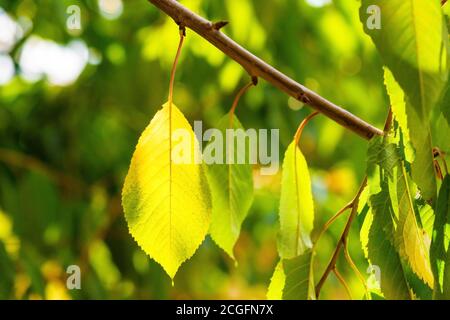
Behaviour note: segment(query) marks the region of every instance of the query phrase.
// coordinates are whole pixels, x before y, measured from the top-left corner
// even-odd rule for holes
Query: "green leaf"
[[[433,123],[433,130],[434,144],[438,147],[448,155],[450,152],[450,139],[448,138],[450,135],[450,126],[444,117],[442,113],[439,113],[436,118],[437,118]]]
[[[426,233],[426,235],[430,241],[431,243],[431,237],[433,232],[433,228],[435,217],[434,211],[432,207],[426,203],[418,203],[418,201],[416,201],[416,203],[418,207],[420,218],[420,220],[422,224],[423,229]]]
[[[392,111],[402,130],[402,134],[404,139],[406,158],[413,163],[411,167],[413,177],[416,182],[421,188],[423,195],[426,199],[433,199],[435,194],[436,186],[435,174],[433,160],[430,127],[429,122],[423,122],[418,118],[416,113],[411,107],[401,88],[394,78],[390,70],[385,67],[384,70],[385,84],[390,100]],[[413,148],[412,153],[410,147],[411,145]]]
[[[391,71],[387,67],[383,67],[384,73],[384,82],[389,98],[390,102],[390,106],[394,115],[400,126],[403,134],[408,141],[410,140],[409,128],[408,127],[406,112],[405,95],[402,89],[398,83],[395,79]]]
[[[283,291],[283,299],[288,300],[300,300],[315,299],[315,291],[313,278],[312,263],[313,254],[311,250],[306,250],[303,254],[291,259],[285,259],[283,262],[283,266],[285,277],[285,285]]]
[[[369,201],[373,214],[372,223],[369,231],[367,248],[368,252],[368,256],[371,264],[380,268],[380,283],[381,291],[387,299],[398,300],[411,299],[411,295],[409,289],[403,269],[400,257],[392,243],[393,232],[393,226],[390,214],[391,210],[387,188],[384,188],[381,192],[372,196]]]
[[[430,287],[433,287],[433,277],[429,260],[429,248],[425,238],[426,234],[419,224],[417,220],[412,192],[414,186],[408,177],[399,147],[392,142],[394,138],[387,136],[377,138],[370,142],[368,161],[369,184],[373,194],[370,202],[374,217],[369,234],[369,259],[374,260],[373,254],[377,245],[372,246],[372,257],[371,257],[370,243],[371,233],[374,232],[373,238],[378,237],[378,241],[382,241],[383,235],[391,243],[385,244],[387,253],[393,247],[401,260],[399,260],[393,252],[390,257],[400,263],[398,270],[402,266],[400,261],[405,261],[414,273]],[[385,288],[385,291],[392,291],[392,288]],[[381,254],[376,259],[383,259]],[[403,268],[403,275],[406,269]],[[380,226],[376,226],[377,222]]]
[[[280,229],[278,246],[280,257],[286,259],[293,258],[304,253],[308,249],[312,247],[312,243],[310,235],[313,228],[314,216],[314,210],[311,187],[310,177],[306,161],[302,153],[294,141],[288,147],[284,157],[282,179],[280,203],[279,213],[280,219]]]
[[[373,220],[373,216],[372,211],[368,209],[365,215],[360,224],[360,240],[362,249],[363,249],[364,255],[367,259],[369,257],[368,248],[369,238],[369,234]]]
[[[221,131],[221,137],[227,137],[226,130],[232,127],[237,131],[232,142],[227,139],[226,144],[233,143],[234,147],[230,148],[226,147],[226,152],[223,151],[224,142],[219,141],[217,136],[209,143],[205,150],[212,148],[218,150],[214,146],[220,147],[221,156],[216,163],[208,165],[207,175],[212,197],[212,214],[210,232],[212,239],[234,259],[233,248],[239,236],[241,226],[251,206],[253,199],[253,189],[252,168],[248,160],[241,164],[235,161],[231,164],[225,160],[230,159],[237,160],[237,152],[244,152],[247,156],[249,148],[247,143],[243,151],[238,149],[237,136],[237,132],[241,132],[243,137],[247,136],[241,124],[236,116],[233,116],[232,124],[228,113],[220,122],[216,128]]]
[[[433,287],[433,277],[429,260],[429,248],[425,242],[424,231],[419,226],[417,222],[410,188],[405,169],[402,163],[399,163],[396,187],[397,186],[395,201],[398,208],[394,205],[394,211],[398,210],[398,221],[396,231],[396,241],[398,248],[401,257],[405,257],[409,263],[413,272],[419,276],[429,287]]]
[[[269,299],[315,299],[315,292],[312,268],[313,251],[310,235],[313,228],[314,218],[314,209],[309,172],[305,159],[295,140],[288,147],[284,156],[279,214],[280,218],[280,231],[278,241],[278,249],[281,259],[274,272],[267,295]]]
[[[272,300],[281,300],[283,296],[283,289],[285,285],[286,277],[284,272],[283,265],[282,261],[279,261],[276,266],[269,285],[267,293],[267,299]]]
[[[419,0],[382,0],[375,2],[380,8],[382,24],[381,29],[368,29],[366,22],[368,17],[366,10],[374,2],[369,0],[363,0],[360,12],[360,16],[367,34],[371,36],[385,63],[404,92],[406,106],[404,112],[397,107],[394,111],[401,126],[405,126],[405,113],[408,120],[408,130],[404,130],[408,136],[409,131],[411,142],[415,150],[415,158],[412,164],[412,176],[427,200],[436,198],[436,185],[432,154],[432,147],[429,120],[433,109],[439,98],[447,77],[447,64],[448,36],[439,1]],[[391,98],[395,108],[399,95],[394,94]]]
[[[432,149],[432,143],[430,123],[428,122],[423,122],[423,119],[419,118],[416,112],[410,108],[409,109],[407,103],[408,123],[410,134],[411,142],[415,152],[414,159],[411,165],[411,173],[414,181],[419,187],[422,193],[422,196],[427,200],[432,200],[436,198],[436,175],[434,167],[434,161]]]
[[[448,138],[450,135],[450,84],[447,83],[446,88],[443,90],[445,91],[442,98],[439,102],[440,108],[433,114],[432,121],[432,126],[433,140],[434,146],[438,147],[443,151],[450,154],[450,139]]]
[[[368,152],[368,188],[370,191],[369,205],[372,213],[366,217],[362,231],[363,237],[362,239],[363,245],[367,244],[367,254],[371,264],[377,266],[380,270],[380,283],[381,291],[387,299],[410,299],[411,295],[404,272],[400,256],[395,247],[395,228],[393,220],[394,215],[391,198],[389,192],[388,179],[394,179],[394,169],[400,158],[399,153],[395,145],[386,141],[384,137],[376,137],[370,141]],[[363,235],[367,233],[367,239]]]
[[[406,256],[411,265],[412,270],[423,280],[430,286],[434,285],[430,266],[428,262],[428,249],[426,245],[423,231],[418,227],[415,215],[413,200],[404,164],[397,158],[395,160],[397,168],[397,178],[389,179],[390,195],[398,221],[396,233],[396,239],[400,252],[401,256]],[[414,129],[411,135],[414,141],[419,141],[420,148],[416,148],[417,152],[412,167],[412,173],[416,181],[420,181],[422,186],[427,186],[422,190],[431,190],[435,189],[435,185],[433,160],[431,152],[431,138],[429,130],[424,130],[426,134],[422,134],[419,125],[417,118],[409,118],[407,121],[406,112],[407,104],[402,90],[393,77],[389,69],[385,68],[385,83],[390,98],[392,110],[402,130],[403,139],[409,140],[409,129],[407,123],[412,121],[415,125],[410,127]],[[432,193],[428,193],[427,196],[432,197]]]
[[[375,3],[380,9],[382,25],[380,29],[369,29],[366,23],[368,16],[366,9],[375,2],[369,0],[362,0],[360,15],[366,33],[370,35],[383,59],[406,94],[418,116],[425,121],[429,120],[430,113],[441,93],[447,74],[447,59],[448,37],[439,1],[421,0],[379,0]]]
[[[277,265],[273,274],[267,295],[268,299],[275,300],[283,299],[286,300],[312,300],[316,299],[313,275],[312,264],[313,255],[312,250],[307,250],[302,254],[294,258],[281,260]]]
[[[122,203],[130,232],[142,249],[161,265],[172,279],[183,262],[192,256],[203,240],[209,228],[211,204],[210,195],[202,166],[194,161],[200,152],[197,140],[191,127],[179,109],[173,104],[167,103],[156,114],[141,136],[135,150],[122,192]]]
[[[450,250],[448,250],[450,231],[450,176],[446,175],[440,189],[436,209],[436,213],[432,241],[430,251],[431,262],[435,279],[434,294],[437,299],[450,299]]]

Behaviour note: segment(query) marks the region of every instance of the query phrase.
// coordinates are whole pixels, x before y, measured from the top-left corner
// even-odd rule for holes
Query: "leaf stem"
[[[231,108],[229,113],[230,119],[230,129],[234,128],[233,127],[233,121],[235,110],[242,96],[247,92],[249,88],[256,84],[256,82],[254,81],[252,81],[240,89],[236,96],[234,100]]]
[[[359,279],[364,287],[365,293],[367,300],[371,300],[371,298],[368,289],[367,284],[363,276],[358,269],[356,265],[352,259],[348,250],[348,241],[346,241],[344,247],[344,254],[346,259],[348,263]]]
[[[173,101],[173,93],[175,77],[177,67],[180,55],[181,55],[181,51],[183,44],[185,36],[185,28],[181,26],[180,27],[180,38],[178,47],[177,51],[172,68],[170,77],[169,92],[168,98],[169,106],[171,106]]]
[[[314,249],[323,235],[334,222],[345,212],[352,207],[352,203],[350,202],[342,208],[332,217],[325,223],[322,229],[317,237],[315,242],[314,245]]]
[[[349,296],[350,300],[352,300],[352,297],[350,289],[344,278],[337,269],[335,266],[333,269],[333,272],[341,284],[342,284],[346,291],[348,296]]]
[[[297,146],[301,137],[303,130],[309,121],[313,118],[319,114],[319,112],[317,111],[309,115],[302,121],[297,130],[294,137],[295,143]]]

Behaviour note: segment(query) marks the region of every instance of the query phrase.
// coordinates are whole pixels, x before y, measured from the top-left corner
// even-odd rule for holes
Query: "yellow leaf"
[[[311,187],[311,182],[308,167],[305,159],[301,151],[294,141],[289,146],[285,154],[283,165],[282,182],[279,213],[280,219],[280,230],[278,242],[280,257],[284,259],[290,259],[302,254],[308,249],[312,247],[312,243],[310,235],[313,228],[314,216],[314,208]]]
[[[276,267],[272,276],[270,284],[268,288],[267,295],[267,299],[270,300],[281,300],[283,295],[283,290],[285,285],[286,277],[283,268],[283,264],[280,260],[276,266]]]
[[[208,230],[210,222],[211,201],[208,187],[202,166],[195,161],[200,154],[198,142],[190,125],[181,112],[174,104],[167,103],[156,114],[141,136],[135,150],[122,192],[122,203],[130,232],[140,246],[147,254],[161,265],[172,279],[183,262],[191,257],[202,242]]]

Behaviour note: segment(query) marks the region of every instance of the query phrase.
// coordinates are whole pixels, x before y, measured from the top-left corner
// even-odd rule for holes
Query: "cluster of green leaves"
[[[362,215],[361,241],[369,261],[380,268],[380,294],[388,299],[435,298],[450,298],[445,277],[445,266],[449,264],[445,241],[448,210],[448,175],[443,179],[441,166],[433,147],[448,149],[448,142],[435,144],[442,141],[438,136],[446,133],[450,122],[443,120],[449,109],[444,92],[447,85],[449,48],[448,43],[447,21],[439,1],[416,0],[404,1],[383,0],[376,3],[381,9],[382,29],[364,29],[374,42],[385,64],[385,84],[390,100],[395,122],[383,137],[374,138],[369,144],[367,165],[368,187],[368,209]],[[367,18],[366,11],[371,2],[362,0],[360,16],[364,25]]]

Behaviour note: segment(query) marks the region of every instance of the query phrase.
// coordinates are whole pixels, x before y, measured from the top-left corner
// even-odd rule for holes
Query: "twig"
[[[352,300],[352,297],[350,289],[346,282],[344,278],[339,272],[336,267],[333,268],[333,272],[341,284],[342,284],[346,291],[348,296],[349,296],[350,300]]]
[[[364,288],[367,300],[370,300],[371,298],[367,285],[367,284],[364,278],[358,269],[356,265],[352,259],[348,250],[348,241],[346,241],[344,247],[344,254],[347,261],[350,266],[361,282]]]
[[[320,294],[320,290],[328,277],[331,271],[335,268],[338,257],[341,250],[346,244],[347,239],[350,229],[352,223],[357,214],[358,210],[359,199],[363,191],[367,184],[367,177],[365,177],[356,195],[351,203],[351,208],[352,210],[343,232],[338,242],[331,259],[324,273],[316,286],[316,297],[318,298]]]
[[[174,19],[177,24],[181,26],[190,28],[238,63],[253,77],[261,77],[281,90],[293,97],[309,105],[318,111],[350,130],[367,139],[369,139],[376,135],[383,135],[382,131],[354,115],[348,111],[336,105],[309,89],[290,78],[261,59],[254,55],[221,32],[218,26],[222,27],[223,23],[215,24],[194,13],[175,0],[148,0],[154,5]]]
[[[317,237],[315,242],[314,247],[316,246],[323,235],[328,229],[343,213],[352,208],[352,203],[350,202],[342,208],[332,217],[324,224],[324,226]]]

